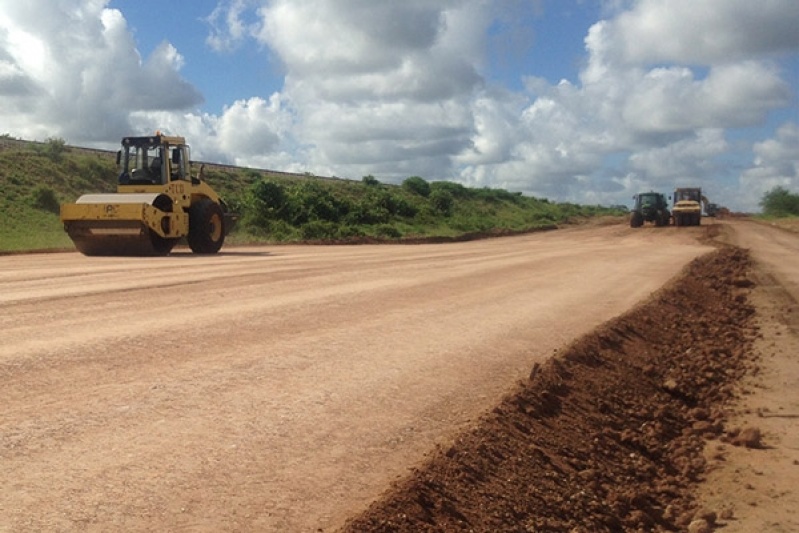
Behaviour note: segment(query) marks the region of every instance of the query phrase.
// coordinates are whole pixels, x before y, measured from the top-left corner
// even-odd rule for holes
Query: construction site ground
[[[799,236],[771,226],[736,220],[706,222],[702,227],[632,229],[621,223],[580,227],[527,235],[451,244],[227,248],[218,256],[195,256],[181,249],[166,258],[87,258],[75,253],[0,256],[0,531],[713,531],[799,531],[799,305]]]

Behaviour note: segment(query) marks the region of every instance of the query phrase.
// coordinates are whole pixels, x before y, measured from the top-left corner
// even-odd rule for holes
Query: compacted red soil
[[[613,320],[531,370],[530,377],[489,414],[448,446],[441,446],[424,465],[399,482],[360,515],[348,521],[345,531],[566,531],[575,532],[658,531],[710,531],[718,518],[715,511],[702,509],[695,497],[698,484],[705,478],[707,463],[702,451],[708,439],[719,439],[733,445],[760,447],[758,432],[725,427],[725,407],[735,396],[734,385],[752,365],[751,346],[759,331],[748,298],[753,286],[752,263],[746,250],[725,248],[694,260],[680,277],[662,289],[646,303]]]

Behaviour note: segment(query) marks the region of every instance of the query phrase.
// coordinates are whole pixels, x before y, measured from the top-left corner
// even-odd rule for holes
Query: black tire
[[[180,239],[168,239],[160,236],[151,230],[149,230],[150,236],[150,241],[152,248],[152,254],[158,256],[168,255]]]
[[[220,205],[204,197],[189,208],[189,233],[187,239],[189,246],[194,253],[201,254],[216,254],[221,248],[225,239],[224,215]]]
[[[642,213],[636,211],[631,214],[630,223],[630,227],[635,228],[641,227],[644,223],[644,219]]]

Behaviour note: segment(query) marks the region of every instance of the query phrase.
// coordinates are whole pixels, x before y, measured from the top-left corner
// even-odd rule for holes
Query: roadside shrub
[[[378,224],[388,222],[390,215],[389,211],[369,198],[362,198],[353,205],[346,218],[347,222],[355,224],[368,225]]]
[[[375,236],[392,239],[398,239],[402,237],[402,232],[394,226],[387,224],[383,224],[375,227]]]
[[[257,208],[265,210],[272,215],[268,218],[279,218],[278,214],[286,207],[287,197],[285,190],[283,186],[275,182],[267,180],[261,180],[254,183],[251,189],[252,196]]]
[[[454,198],[465,198],[471,195],[469,193],[470,189],[458,183],[446,181],[437,181],[430,184],[431,188],[431,192],[438,190],[449,192]]]
[[[445,190],[439,189],[432,191],[429,200],[434,210],[444,216],[451,216],[454,206],[454,199],[451,193]]]
[[[799,194],[794,194],[782,187],[778,186],[764,194],[760,202],[761,207],[764,215],[774,217],[799,216]]]
[[[382,190],[369,198],[374,204],[386,210],[391,215],[412,218],[418,210],[415,206],[400,194],[387,190]]]
[[[380,185],[380,182],[372,175],[367,175],[362,177],[362,183],[367,186],[376,186]]]
[[[313,220],[302,225],[300,229],[303,240],[329,240],[338,238],[339,234],[337,224],[329,221],[317,220]]]
[[[337,235],[339,239],[345,239],[361,237],[365,236],[367,234],[358,226],[348,224],[338,225],[338,230]]]
[[[346,199],[336,197],[327,189],[315,181],[306,181],[291,189],[289,193],[290,222],[296,225],[300,225],[316,220],[332,222],[339,222],[349,211],[351,206]]]
[[[60,203],[56,194],[51,188],[40,184],[33,189],[30,196],[31,204],[34,208],[49,212],[56,214],[60,213]]]
[[[270,225],[270,221],[284,220],[287,210],[287,194],[282,185],[268,180],[259,180],[252,184],[248,189],[238,207],[238,212],[243,215],[242,225],[252,229],[266,230]]]
[[[272,239],[278,241],[286,241],[295,239],[298,233],[297,229],[286,222],[282,220],[271,220],[264,229],[265,235],[269,236]]]
[[[494,202],[510,202],[521,206],[527,199],[523,196],[521,192],[512,192],[502,189],[494,189],[486,187],[480,189],[473,189],[474,196],[485,201]]]
[[[81,162],[78,171],[83,179],[91,185],[104,183],[116,185],[118,171],[115,166],[111,161],[101,159],[87,156],[78,160]]]
[[[430,184],[422,178],[418,176],[412,176],[403,181],[402,186],[404,189],[410,192],[426,198],[430,195],[431,189]]]
[[[417,206],[410,202],[405,198],[396,194],[390,194],[389,203],[387,207],[392,214],[404,218],[414,218],[418,212]]]
[[[49,159],[55,162],[59,162],[63,159],[63,154],[67,151],[65,139],[61,138],[56,138],[52,137],[45,140],[43,152]]]
[[[253,183],[263,178],[262,172],[250,168],[242,170],[241,174],[243,181]]]

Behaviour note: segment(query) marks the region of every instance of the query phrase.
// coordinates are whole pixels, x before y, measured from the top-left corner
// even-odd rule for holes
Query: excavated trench
[[[437,449],[426,463],[395,485],[360,515],[349,520],[344,531],[517,531],[554,532],[683,531],[700,511],[694,495],[707,467],[702,452],[706,438],[732,438],[725,424],[724,406],[734,399],[734,386],[753,363],[750,347],[758,332],[748,294],[753,286],[749,253],[732,247],[715,251],[692,262],[680,276],[644,303],[566,348],[542,366],[537,365],[518,389],[450,446]]]

